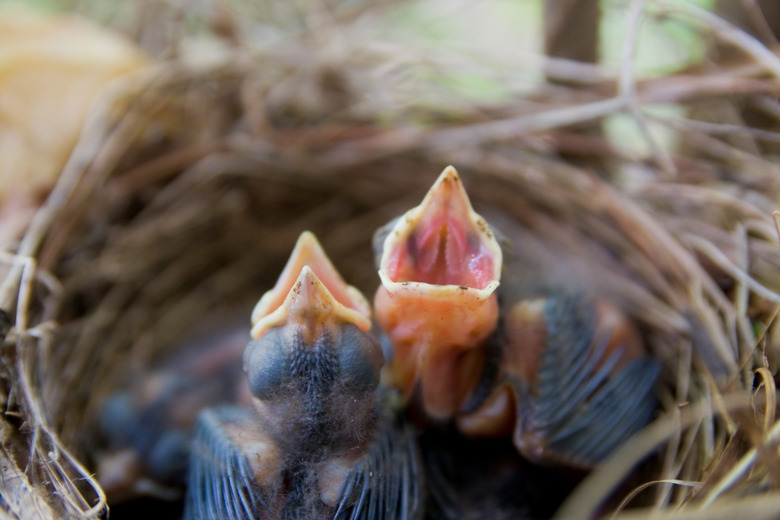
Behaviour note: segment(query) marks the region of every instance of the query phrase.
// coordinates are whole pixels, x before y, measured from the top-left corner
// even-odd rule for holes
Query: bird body
[[[370,307],[358,291],[346,285],[311,234],[303,234],[276,286],[263,297],[253,313],[252,339],[244,354],[244,365],[253,399],[253,409],[226,407],[208,410],[201,415],[192,452],[185,515],[186,520],[221,518],[252,519],[327,519],[338,518],[415,519],[422,511],[419,455],[412,432],[400,422],[380,384],[380,370],[384,360],[378,340],[370,332]]]
[[[461,432],[476,436],[492,436],[509,433],[516,448],[527,459],[536,463],[559,464],[586,469],[599,464],[623,442],[649,422],[656,405],[654,387],[660,371],[660,363],[646,355],[639,335],[623,314],[607,301],[582,294],[570,294],[557,290],[545,290],[540,296],[507,302],[496,334],[502,336],[503,348],[491,386],[492,390],[476,408],[454,418]]]
[[[186,479],[187,464],[193,428],[202,409],[224,403],[249,405],[251,396],[246,381],[241,376],[241,363],[248,333],[248,327],[238,327],[203,336],[196,341],[187,343],[155,369],[145,373],[135,373],[127,387],[109,397],[102,407],[98,418],[102,449],[98,459],[97,477],[113,504],[144,496],[170,500],[179,496]]]
[[[453,167],[446,168],[421,204],[378,231],[375,239],[381,284],[375,296],[377,319],[393,347],[393,357],[388,368],[388,380],[402,391],[410,406],[417,406],[434,422],[452,421],[464,435],[487,437],[510,437],[518,451],[531,462],[588,468],[594,466],[648,422],[656,405],[654,390],[660,364],[646,355],[641,338],[626,317],[605,298],[568,291],[563,283],[529,294],[523,289],[529,285],[520,265],[505,263],[495,233],[473,209]]]

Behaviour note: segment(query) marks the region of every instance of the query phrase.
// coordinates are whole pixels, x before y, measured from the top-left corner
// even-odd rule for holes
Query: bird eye
[[[259,399],[264,400],[271,399],[280,392],[290,377],[290,369],[286,359],[286,353],[284,347],[284,338],[280,337],[280,330],[272,329],[259,339],[250,342],[244,354],[244,369],[248,377],[249,387],[252,394]]]
[[[345,386],[356,391],[370,391],[378,386],[381,367],[385,362],[379,342],[371,335],[362,331],[353,325],[346,325],[343,330],[340,340],[339,364],[340,363],[342,381]]]

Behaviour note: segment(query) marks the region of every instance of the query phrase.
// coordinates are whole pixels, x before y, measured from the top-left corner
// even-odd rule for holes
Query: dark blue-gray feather
[[[422,517],[424,499],[423,495],[424,481],[421,458],[415,436],[410,427],[397,418],[386,416],[383,423],[377,431],[377,437],[367,453],[359,462],[347,478],[342,488],[333,518],[340,520],[368,520],[379,519],[416,520]]]
[[[323,518],[343,520],[418,520],[422,517],[424,504],[422,463],[414,432],[398,418],[385,416],[371,445],[346,478],[334,508],[319,502],[320,495],[316,485],[316,466],[298,466],[286,470],[291,489],[286,492],[284,503],[277,512],[269,511],[269,505],[249,466],[246,453],[233,440],[224,428],[227,422],[238,428],[255,428],[259,427],[251,411],[232,407],[221,407],[203,412],[199,420],[191,459],[184,520],[227,519],[250,520],[266,515],[271,518],[295,519],[300,518]],[[302,485],[294,485],[297,478]]]
[[[536,398],[529,414],[529,424],[532,429],[543,433],[547,451],[560,459],[587,466],[598,464],[650,420],[657,404],[654,387],[660,371],[660,362],[650,358],[635,359],[616,370],[624,350],[620,345],[607,355],[606,351],[609,338],[595,338],[595,318],[593,307],[585,297],[556,294],[548,298],[544,311],[547,341],[542,356],[535,393]]]
[[[251,410],[228,406],[205,410],[200,416],[196,428],[196,434],[192,445],[184,519],[189,520],[213,520],[218,519],[253,520],[258,518],[262,511],[267,511],[267,506],[243,451],[233,441],[225,430],[224,425],[228,423],[237,425],[244,424],[251,427],[255,424]]]

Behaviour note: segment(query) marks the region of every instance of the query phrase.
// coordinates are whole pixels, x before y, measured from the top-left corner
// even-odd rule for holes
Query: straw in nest
[[[120,80],[96,104],[58,181],[17,244],[0,258],[7,265],[0,302],[13,321],[6,336],[2,380],[7,412],[0,423],[3,514],[10,518],[97,518],[104,513],[107,500],[91,474],[94,418],[102,402],[131,371],[148,368],[178,347],[197,322],[248,315],[253,302],[273,281],[302,229],[314,230],[345,277],[369,295],[377,285],[369,246],[372,230],[414,204],[445,164],[457,165],[476,207],[514,242],[518,260],[531,272],[600,293],[617,303],[641,328],[651,352],[665,364],[659,417],[587,478],[559,509],[556,518],[586,517],[595,512],[636,464],[651,454],[657,464],[620,508],[653,489],[652,508],[665,518],[771,518],[780,508],[774,373],[778,344],[773,321],[777,311],[780,258],[772,212],[778,199],[778,171],[768,152],[780,134],[742,124],[649,117],[642,108],[652,103],[688,104],[728,94],[735,102],[759,104],[776,126],[778,85],[780,60],[755,38],[706,10],[659,1],[649,5],[634,1],[624,15],[629,29],[620,71],[611,74],[597,66],[535,56],[569,83],[490,106],[465,100],[434,80],[416,85],[421,95],[404,95],[402,69],[433,78],[455,60],[481,74],[491,70],[456,53],[427,54],[380,38],[381,14],[394,6],[348,6],[290,14],[253,12],[252,23],[240,22],[229,9],[212,18],[209,60],[194,60],[186,52]],[[739,68],[714,61],[713,69],[638,80],[631,73],[637,23],[655,17],[669,17],[707,30],[715,38],[737,48],[746,65]],[[656,124],[672,130],[684,148],[665,148],[646,132],[653,156],[641,161],[597,135],[576,135],[566,128],[618,113],[628,113],[642,129]],[[562,159],[561,155],[592,161],[606,176]],[[159,27],[175,23],[160,6],[155,6]],[[633,510],[626,518],[650,517],[651,510]],[[265,37],[259,46],[249,35]]]

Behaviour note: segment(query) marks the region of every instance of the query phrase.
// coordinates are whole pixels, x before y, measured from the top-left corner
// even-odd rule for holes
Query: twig
[[[674,127],[702,131],[710,134],[723,135],[744,135],[768,142],[780,142],[780,133],[756,128],[733,124],[716,123],[679,118],[674,118],[661,116],[649,115],[646,118]]]
[[[747,350],[754,351],[755,341],[748,316],[749,294],[749,289],[745,283],[740,280],[736,280],[734,300],[736,327],[741,339],[737,342],[738,348],[738,355],[740,359],[745,359]],[[747,232],[741,223],[737,223],[734,232],[735,253],[737,258],[736,267],[746,273],[749,268],[749,248]],[[750,372],[746,370],[743,374],[743,381],[748,382],[750,379]]]
[[[642,510],[626,512],[618,516],[616,520],[733,520],[737,518],[753,520],[777,520],[777,513],[780,509],[780,493],[767,493],[736,500],[725,500],[714,507],[703,510],[687,509],[680,511],[672,510],[648,514]]]
[[[756,0],[740,0],[746,13],[748,16],[756,31],[766,43],[769,46],[777,45],[778,41],[760,6],[757,4]]]
[[[81,177],[101,146],[111,122],[106,116],[117,99],[131,85],[140,80],[145,82],[150,72],[145,70],[140,73],[118,78],[102,92],[94,108],[89,112],[80,137],[49,196],[35,214],[19,246],[17,254],[21,257],[35,257],[47,231],[72,194]],[[12,311],[14,303],[11,295],[17,293],[19,281],[22,275],[22,269],[18,268],[11,271],[5,278],[0,286],[0,306],[4,306],[7,310]]]
[[[755,447],[749,450],[734,466],[713,488],[700,505],[701,510],[710,506],[722,495],[736,483],[742,476],[748,472],[757,459],[758,451]],[[771,444],[780,440],[780,420],[774,424],[766,437],[765,444]]]
[[[772,214],[774,220],[775,226],[778,235],[778,239],[780,242],[780,211],[775,210]]]
[[[636,89],[634,74],[634,58],[639,32],[639,23],[647,0],[633,0],[630,5],[627,17],[626,38],[624,42],[621,60],[621,68],[618,86],[618,97],[623,99],[629,112],[646,141],[650,149],[652,157],[657,159],[663,171],[669,174],[676,174],[676,167],[666,149],[659,146],[655,138],[650,131],[646,119],[637,102]]]
[[[665,0],[657,0],[656,5],[663,8],[666,12],[686,15],[709,27],[722,39],[731,43],[741,49],[761,63],[776,77],[780,79],[780,59],[754,37],[718,16],[689,2],[673,4]]]
[[[625,107],[625,101],[621,98],[611,98],[606,100],[558,109],[549,110],[535,114],[525,115],[513,118],[465,126],[459,128],[431,131],[424,138],[426,144],[435,148],[455,148],[461,146],[465,143],[476,146],[489,141],[507,139],[523,134],[583,122],[602,117],[621,110]]]
[[[652,486],[658,485],[658,484],[682,486],[694,488],[700,488],[703,484],[700,482],[694,482],[675,479],[662,479],[660,480],[655,480],[644,483],[638,486],[627,495],[621,502],[611,516],[611,520],[615,520],[618,515],[639,493]]]
[[[761,383],[755,393],[756,393],[763,387],[765,395],[764,418],[764,431],[768,432],[771,426],[775,421],[775,417],[777,401],[777,390],[773,375],[767,367],[759,367],[755,372],[761,379]]]
[[[692,236],[688,236],[687,240],[693,247],[709,257],[717,265],[725,271],[736,280],[742,282],[754,292],[764,298],[775,303],[780,302],[780,294],[767,288],[737,266],[719,249],[710,242],[699,237]]]
[[[615,451],[609,459],[586,477],[564,502],[554,515],[553,520],[567,520],[593,517],[596,510],[634,466],[679,429],[685,429],[697,422],[712,416],[711,404],[702,402],[694,404],[682,410],[679,422],[667,416],[656,420]],[[745,408],[749,406],[749,399],[743,394],[735,394],[724,397],[724,408],[728,410]]]

